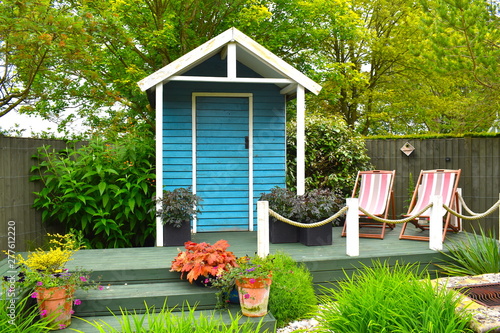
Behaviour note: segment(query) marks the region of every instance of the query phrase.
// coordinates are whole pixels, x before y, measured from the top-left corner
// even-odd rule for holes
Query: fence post
[[[358,198],[346,198],[346,204],[348,208],[346,216],[346,254],[349,256],[359,256],[359,212],[358,214],[359,207]]]
[[[269,253],[269,201],[258,201],[257,204],[257,255],[261,257],[266,257]]]
[[[436,251],[443,251],[443,221],[444,211],[442,197],[443,196],[437,195],[432,197],[432,201],[433,205],[430,209],[431,210],[430,214],[429,239],[429,249]]]

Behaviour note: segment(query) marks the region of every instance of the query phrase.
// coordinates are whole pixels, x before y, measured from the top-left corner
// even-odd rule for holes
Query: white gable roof
[[[318,84],[275,55],[264,47],[234,27],[229,29],[193,50],[152,74],[137,83],[143,92],[162,82],[167,82],[178,77],[182,74],[223,50],[230,43],[236,43],[236,59],[265,78],[275,79],[270,81],[277,84],[282,87],[290,86],[290,83],[300,85],[314,94],[318,94],[322,87]],[[292,92],[292,88],[286,90]],[[227,78],[228,81],[232,79]]]

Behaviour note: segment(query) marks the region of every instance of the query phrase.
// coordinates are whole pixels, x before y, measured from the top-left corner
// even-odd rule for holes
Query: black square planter
[[[332,229],[333,227],[331,221],[323,226],[311,228],[300,228],[299,237],[301,243],[307,246],[311,246],[332,245]]]
[[[183,246],[185,242],[190,241],[191,239],[191,225],[190,221],[186,221],[182,223],[180,229],[168,224],[163,225],[163,247],[174,246]]]
[[[287,243],[297,243],[299,240],[299,228],[278,220],[274,218],[269,218],[269,239],[272,244]]]

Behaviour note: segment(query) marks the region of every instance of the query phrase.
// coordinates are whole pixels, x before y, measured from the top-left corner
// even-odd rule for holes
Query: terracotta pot
[[[250,283],[251,279],[246,278],[242,278],[242,281],[237,279],[236,283],[238,290],[241,309],[244,316],[251,317],[261,317],[266,315],[269,297],[270,288],[272,281],[270,278],[264,279],[257,279],[252,283]]]
[[[38,287],[34,290],[37,292],[37,301],[41,318],[49,320],[49,325],[53,331],[54,330],[62,329],[69,326],[71,324],[72,304],[72,299],[75,289],[71,286],[66,286],[62,287],[56,287],[46,288]]]

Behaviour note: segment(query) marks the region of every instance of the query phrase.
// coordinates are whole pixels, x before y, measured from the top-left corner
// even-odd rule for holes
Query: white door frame
[[[248,176],[249,180],[248,193],[248,215],[249,219],[248,226],[248,231],[253,231],[253,162],[253,93],[224,93],[202,92],[192,93],[192,169],[192,190],[195,195],[197,192],[197,185],[196,187],[197,178],[196,174],[197,170],[197,163],[196,159],[197,149],[197,138],[196,131],[197,133],[196,112],[196,97],[241,97],[248,98],[249,112],[249,122],[248,130],[249,142],[248,155],[249,167]],[[197,232],[197,220],[195,216],[193,220],[192,230],[193,234]]]

